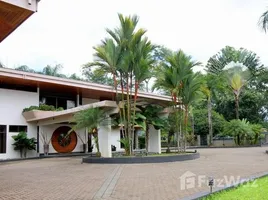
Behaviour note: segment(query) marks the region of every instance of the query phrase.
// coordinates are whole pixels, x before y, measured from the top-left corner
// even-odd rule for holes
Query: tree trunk
[[[191,135],[194,136],[194,131],[195,127],[194,120],[194,116],[192,112],[190,118],[191,116],[191,128],[192,130]]]
[[[186,138],[187,132],[188,126],[187,128],[188,124],[188,105],[185,105],[185,117],[184,115],[185,119],[184,117],[185,132],[183,135],[183,150],[185,153],[186,149]]]
[[[138,133],[139,132],[135,131],[135,149],[139,149],[139,142]]]
[[[235,100],[236,114],[236,119],[239,119],[239,98],[237,94],[235,94]]]
[[[130,93],[129,88],[130,90],[129,83],[129,77],[127,77],[127,121],[126,119],[127,123],[127,127],[126,128],[128,140],[129,140],[130,154],[132,153],[131,148],[132,143],[131,138],[131,130],[130,125],[131,127],[131,123],[130,118],[131,120],[130,112],[131,108],[130,107]]]
[[[22,149],[24,150],[24,158],[28,157],[27,156],[27,148]]]
[[[208,110],[208,119],[209,135],[209,145],[212,145],[213,132],[212,125],[212,112],[211,99],[209,96],[207,100],[208,106],[207,104]]]
[[[167,143],[167,148],[166,153],[170,153],[171,151],[170,150],[170,146],[172,133],[170,131],[168,132],[168,136],[167,140],[168,138]]]
[[[148,154],[149,150],[149,125],[150,124],[146,123],[146,143],[145,141],[146,147],[146,154]]]

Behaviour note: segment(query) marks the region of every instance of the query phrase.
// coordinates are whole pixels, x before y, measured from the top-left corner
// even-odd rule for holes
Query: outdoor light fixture
[[[210,188],[210,193],[212,193],[212,188],[214,184],[214,180],[213,177],[209,177],[208,185]]]

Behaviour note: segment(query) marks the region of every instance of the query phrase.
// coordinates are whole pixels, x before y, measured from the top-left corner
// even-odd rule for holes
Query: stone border
[[[247,145],[245,146],[194,146],[190,147],[192,146],[187,147],[187,149],[207,149],[212,148],[210,149],[223,148],[251,148],[260,147],[264,147],[266,146],[256,145]]]
[[[220,193],[220,192],[233,189],[239,186],[244,183],[237,183],[239,184],[235,184],[227,186],[226,186],[223,188],[217,189],[212,192],[213,193],[207,192],[209,191],[209,187],[208,186],[208,191],[206,192],[204,191],[188,197],[186,197],[180,200],[199,200],[206,197],[209,197],[210,195]],[[249,180],[253,181],[260,178],[267,177],[268,177],[268,173],[266,173],[268,172],[257,175],[250,176],[250,177],[245,180]]]
[[[181,161],[192,160],[200,158],[200,154],[198,153],[189,153],[181,155],[163,156],[157,156],[131,157],[118,157],[108,158],[88,157],[83,157],[82,159],[82,163],[91,163],[110,164],[134,164],[151,163],[155,163],[174,162]]]

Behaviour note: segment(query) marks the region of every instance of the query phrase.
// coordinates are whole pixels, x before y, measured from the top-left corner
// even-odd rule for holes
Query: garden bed
[[[130,156],[114,157],[110,158],[86,157],[82,158],[82,162],[85,163],[92,163],[111,164],[132,164],[151,163],[155,163],[174,162],[190,160],[198,159],[200,156],[200,154],[196,152],[197,153],[174,154],[176,153],[168,154],[163,154],[143,156]]]

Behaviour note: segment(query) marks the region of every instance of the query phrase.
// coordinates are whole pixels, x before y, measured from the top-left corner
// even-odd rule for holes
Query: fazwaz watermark
[[[191,189],[206,186],[221,188],[229,187],[235,185],[240,185],[244,187],[258,187],[256,181],[251,178],[247,179],[244,179],[239,176],[229,176],[225,175],[221,178],[215,178],[215,179],[211,176],[201,175],[197,175],[190,171],[188,171],[179,177],[180,183],[180,189],[183,190]]]

